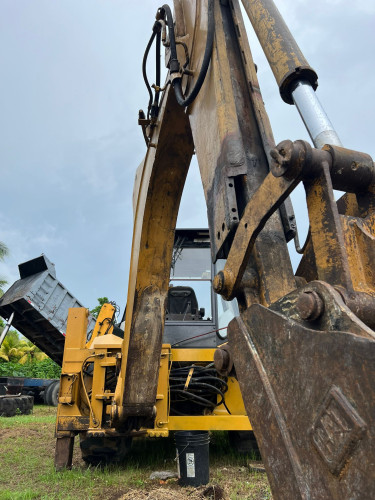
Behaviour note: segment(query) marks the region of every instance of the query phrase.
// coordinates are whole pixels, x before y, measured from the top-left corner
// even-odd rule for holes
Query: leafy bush
[[[21,377],[42,378],[60,378],[61,369],[56,363],[49,358],[40,361],[34,361],[23,365],[17,362],[6,362],[0,363],[0,376],[17,376]]]

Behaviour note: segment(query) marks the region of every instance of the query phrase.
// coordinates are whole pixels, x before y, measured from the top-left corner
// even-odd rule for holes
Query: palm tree
[[[7,247],[4,243],[0,241],[0,260],[3,260],[9,253],[9,251]]]
[[[4,361],[11,361],[15,362],[19,360],[25,353],[20,349],[20,342],[17,333],[10,331],[7,336],[4,340],[0,349],[0,359]]]
[[[0,240],[0,261],[3,261],[4,259],[9,253],[8,247],[2,242]],[[3,288],[7,283],[8,282],[1,277],[0,278],[0,298],[3,294]]]
[[[19,345],[19,350],[22,354],[19,359],[18,362],[21,364],[31,363],[33,360],[37,361],[41,361],[49,357],[30,341],[26,341],[21,341]]]

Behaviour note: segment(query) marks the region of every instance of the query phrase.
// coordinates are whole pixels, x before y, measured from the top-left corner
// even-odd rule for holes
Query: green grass
[[[176,480],[170,480],[164,485],[149,479],[150,473],[155,470],[176,470],[174,438],[158,439],[135,439],[126,463],[119,466],[111,466],[102,468],[86,467],[80,456],[79,439],[76,439],[73,462],[73,469],[57,473],[53,466],[55,441],[54,432],[56,408],[36,406],[32,415],[20,415],[10,418],[0,417],[0,500],[57,499],[89,499],[114,500],[129,492],[131,498],[137,500],[137,492],[163,488],[173,496],[165,498],[187,498],[194,500],[201,497],[201,490],[185,492],[177,484]],[[247,467],[249,457],[238,455],[229,447],[227,432],[213,433],[210,449],[210,473],[211,483],[223,486],[230,499],[241,500],[249,499],[260,500],[272,498],[265,474],[257,473],[250,473]]]
[[[0,429],[4,429],[22,426],[27,426],[27,425],[36,423],[39,424],[54,424],[56,420],[56,409],[51,407],[45,406],[35,407],[34,413],[27,415],[17,415],[11,418],[5,417],[0,417]]]

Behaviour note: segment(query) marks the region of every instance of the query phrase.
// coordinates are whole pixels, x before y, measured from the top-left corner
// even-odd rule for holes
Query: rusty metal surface
[[[341,147],[329,145],[324,145],[323,150],[328,151],[332,159],[332,165],[330,171],[332,178],[333,187],[338,190],[356,193],[356,192],[367,191],[369,186],[373,184],[375,180],[375,173],[374,164],[371,157],[367,154],[351,150]]]
[[[61,471],[65,469],[70,469],[72,465],[73,450],[74,442],[74,435],[67,433],[63,435],[58,436],[56,441],[55,456],[55,468],[57,471]]]
[[[248,15],[279,86],[281,96],[286,103],[293,104],[291,94],[295,80],[304,80],[309,82],[315,90],[317,87],[317,73],[311,68],[300,49],[277,8],[272,0],[242,0],[243,5]]]
[[[150,374],[158,374],[160,361],[160,355],[163,331],[162,306],[162,299],[160,291],[155,285],[144,289],[137,302],[137,308],[134,312],[134,324],[131,342],[132,347],[129,350],[127,364],[127,371],[125,381],[123,405],[124,411],[126,415],[137,416],[152,416],[154,406],[156,400],[157,384],[152,384]],[[143,358],[147,362],[140,362]]]
[[[233,375],[233,371],[234,365],[233,356],[229,347],[228,344],[224,344],[215,350],[214,357],[214,365],[219,374],[223,376],[228,377],[229,375]]]
[[[331,179],[328,165],[324,165],[322,174],[315,178],[304,183],[305,187],[310,223],[311,236],[318,278],[334,285],[342,285],[348,289],[352,289],[352,283],[349,270],[348,258],[346,253],[343,234],[340,222],[339,215],[336,203],[334,199]]]
[[[150,140],[155,147],[149,146],[142,170],[134,218],[135,222],[134,226],[124,339],[122,350],[121,372],[116,391],[116,403],[119,408],[118,416],[120,420],[135,414],[149,416],[155,400],[165,311],[164,303],[167,295],[175,226],[181,194],[193,151],[193,146],[189,123],[185,112],[176,102],[173,90],[169,87],[163,97],[157,125]],[[156,303],[160,313],[150,318],[151,313],[155,311]],[[139,360],[147,360],[144,364]]]
[[[227,300],[231,300],[234,296],[242,279],[250,254],[254,248],[256,239],[270,217],[286,198],[298,183],[300,179],[289,180],[275,177],[270,173],[253,196],[247,205],[234,239],[232,247],[235,251],[230,251],[224,270],[219,272],[214,281],[214,290],[224,296]]]
[[[297,303],[300,292],[293,292],[268,309],[256,304],[238,318],[233,320],[228,331],[229,343],[235,358],[235,365],[248,415],[253,425],[275,499],[369,499],[375,497],[375,432],[374,421],[375,401],[373,389],[375,381],[375,349],[374,334],[361,323],[343,303],[338,293],[329,286],[318,282],[309,284],[305,291],[318,293],[324,304],[324,311],[318,319],[307,321],[300,320]]]
[[[197,157],[207,203],[213,258],[226,256],[233,237],[233,232],[246,207],[247,203],[269,172],[269,152],[275,145],[260,91],[255,68],[246,35],[238,1],[215,4],[215,43],[209,71],[199,94],[188,110]],[[253,252],[244,272],[244,277],[237,300],[245,307],[254,300],[268,305],[295,287],[294,279],[279,213],[275,213],[258,236]],[[204,2],[184,1],[183,6],[187,33],[195,33],[197,43],[193,44],[192,67],[199,56],[199,39],[206,35],[201,33],[202,22],[193,16],[203,9]]]

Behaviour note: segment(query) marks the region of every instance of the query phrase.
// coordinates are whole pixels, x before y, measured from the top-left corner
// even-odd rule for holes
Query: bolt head
[[[223,290],[224,286],[224,273],[221,271],[219,271],[217,275],[215,275],[213,283],[214,292],[219,293]]]
[[[221,347],[216,349],[214,353],[214,365],[219,374],[223,376],[229,376],[233,369],[233,360],[228,344],[225,344]]]
[[[293,142],[289,140],[285,140],[278,144],[276,148],[275,148],[270,151],[270,155],[272,159],[271,164],[271,170],[272,174],[276,177],[280,177],[286,174],[286,173],[291,166],[291,162],[293,154],[294,149]]]
[[[219,348],[215,350],[214,357],[214,364],[216,369],[220,372],[227,369],[229,365],[230,360],[229,353],[225,350]]]
[[[319,318],[322,314],[324,310],[324,303],[320,296],[314,291],[303,291],[299,296],[296,304],[299,315],[303,320],[308,321],[313,321]]]

